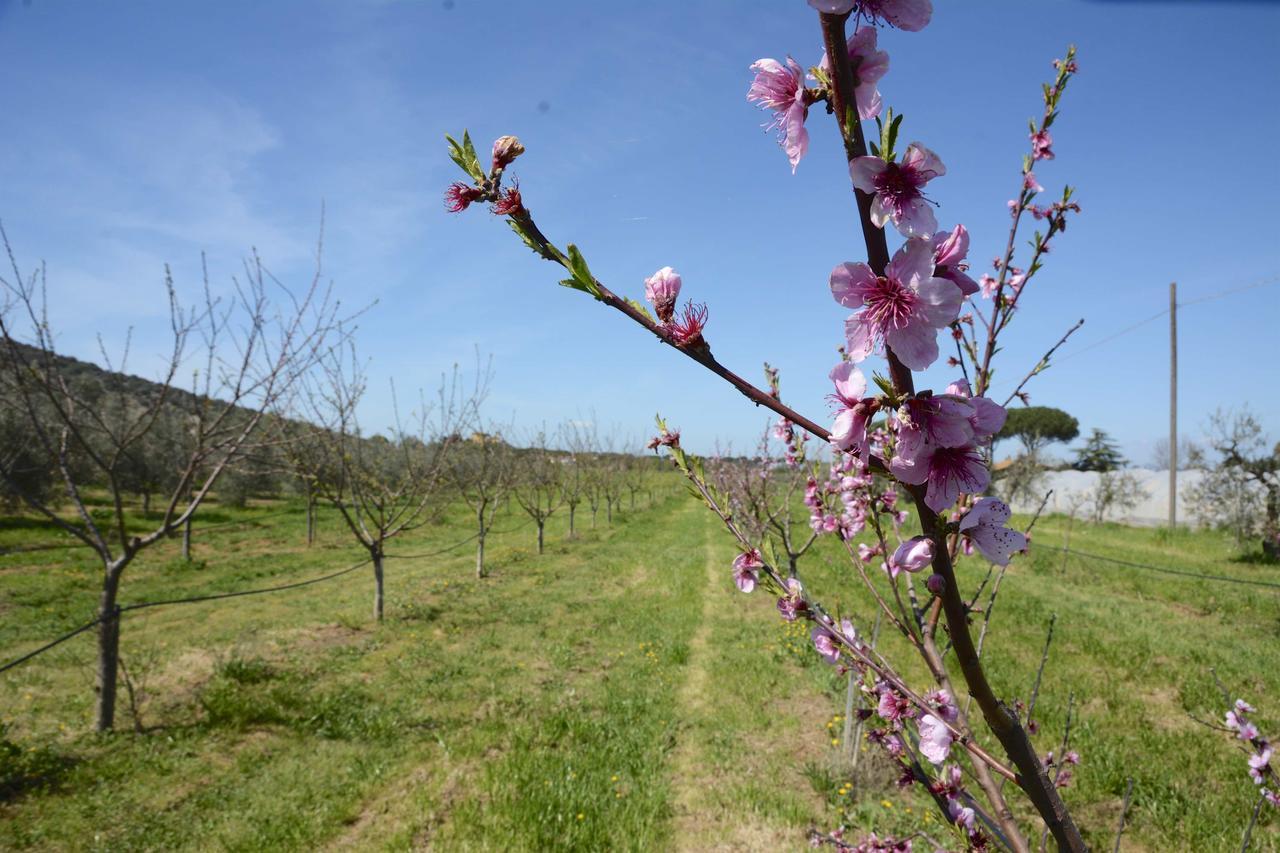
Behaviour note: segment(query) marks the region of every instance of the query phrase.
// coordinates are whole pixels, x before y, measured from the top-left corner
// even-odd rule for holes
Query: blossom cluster
[[[1232,708],[1225,713],[1225,724],[1247,747],[1250,754],[1248,759],[1249,775],[1255,785],[1260,786],[1261,796],[1274,807],[1280,808],[1280,791],[1274,787],[1277,783],[1277,773],[1270,763],[1273,756],[1273,749],[1269,740],[1261,735],[1255,724],[1249,719],[1248,715],[1257,712],[1255,708],[1241,699],[1236,699]]]

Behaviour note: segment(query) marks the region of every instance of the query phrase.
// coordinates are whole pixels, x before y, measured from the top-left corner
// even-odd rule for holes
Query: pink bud
[[[917,536],[903,542],[896,550],[891,561],[899,568],[911,572],[917,572],[929,565],[933,561],[934,553],[934,548],[932,540],[923,536]]]
[[[938,596],[942,595],[946,588],[946,578],[939,574],[932,574],[926,581],[926,586],[929,591]]]
[[[516,136],[502,136],[494,142],[492,150],[492,171],[498,171],[503,169],[526,151]]]
[[[669,265],[660,269],[651,276],[645,280],[645,297],[654,307],[660,321],[664,323],[669,323],[673,319],[675,305],[681,289],[682,279]]]

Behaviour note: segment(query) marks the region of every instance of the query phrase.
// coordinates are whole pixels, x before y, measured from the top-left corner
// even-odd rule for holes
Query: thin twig
[[[1064,758],[1068,749],[1070,737],[1074,706],[1074,691],[1069,696],[1069,700],[1063,738],[1060,750],[1056,757],[1055,770],[1052,781],[1056,788],[1065,763]],[[1046,850],[1050,828],[1046,822],[1042,837],[1040,848],[1042,852]]]
[[[1050,489],[1046,493],[1037,509],[1023,535],[1029,535],[1040,517],[1049,499],[1053,494],[1054,490]]]
[[[1242,840],[1241,853],[1246,853],[1250,847],[1252,831],[1257,822],[1263,801],[1265,800],[1265,794],[1260,794],[1257,801],[1249,822],[1245,829]]]
[[[1010,403],[1019,393],[1028,381],[1048,367],[1050,358],[1055,351],[1066,342],[1068,338],[1084,324],[1086,320],[1082,318],[1070,328],[1040,359],[1001,405],[1007,408]]]
[[[1033,716],[1034,709],[1036,704],[1044,670],[1048,657],[1057,616],[1054,612],[1051,616],[1042,655],[1027,708],[1026,721],[1030,726]]]
[[[1132,777],[1127,780],[1127,784],[1115,837],[1113,849],[1113,853],[1119,853],[1121,844],[1121,839],[1125,828],[1127,812],[1130,804],[1130,799],[1133,788],[1134,781]]]

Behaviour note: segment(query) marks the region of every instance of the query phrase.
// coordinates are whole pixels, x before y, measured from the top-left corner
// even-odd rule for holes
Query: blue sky
[[[536,258],[485,210],[446,214],[440,193],[457,175],[442,136],[468,127],[480,145],[512,132],[529,148],[516,166],[527,204],[552,240],[578,243],[597,275],[619,293],[640,297],[643,277],[668,264],[683,274],[686,294],[710,305],[707,337],[720,360],[751,378],[765,359],[782,368],[785,398],[821,421],[845,311],[830,299],[826,277],[837,262],[862,260],[860,237],[834,126],[819,109],[810,115],[811,150],[795,175],[745,96],[754,59],[791,54],[807,67],[821,56],[816,15],[801,1],[640,3],[272,2],[78,4],[0,1],[0,48],[8,67],[0,101],[10,135],[0,150],[0,214],[23,264],[45,260],[62,350],[93,359],[98,331],[111,343],[135,326],[138,373],[161,351],[163,264],[171,264],[184,293],[198,288],[200,252],[207,252],[214,282],[224,288],[252,246],[281,278],[301,284],[310,274],[322,202],[327,210],[325,271],[349,306],[378,301],[361,319],[360,348],[372,361],[368,425],[389,422],[389,386],[430,386],[454,361],[470,362],[475,347],[495,358],[491,414],[528,425],[592,418],[640,441],[660,409],[696,449],[752,446],[766,419],[732,390],[582,295],[556,286],[557,270]],[[1168,282],[1178,280],[1183,302],[1280,276],[1277,157],[1280,3],[942,2],[924,33],[881,33],[892,64],[880,90],[904,120],[903,136],[935,149],[949,173],[929,186],[943,225],[966,224],[979,268],[1002,247],[1029,117],[1039,112],[1039,86],[1068,42],[1078,45],[1080,67],[1055,130],[1057,159],[1036,171],[1049,190],[1073,183],[1084,210],[1060,239],[1007,337],[994,390],[1000,397],[1073,321],[1087,319],[1057,366],[1030,385],[1034,403],[1059,406],[1115,435],[1138,463],[1167,426],[1167,320],[1157,320],[1101,346],[1085,348],[1166,307]],[[1184,308],[1180,316],[1182,431],[1196,433],[1214,407],[1248,404],[1280,439],[1277,356],[1280,284]],[[941,387],[952,372],[935,368],[921,386]]]

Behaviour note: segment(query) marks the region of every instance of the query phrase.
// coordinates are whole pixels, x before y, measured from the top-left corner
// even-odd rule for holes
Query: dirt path
[[[706,582],[702,595],[702,611],[700,621],[689,642],[689,652],[684,681],[678,693],[678,700],[684,722],[679,740],[671,756],[675,841],[678,850],[706,849],[699,841],[705,831],[707,822],[707,804],[703,795],[713,781],[701,754],[701,729],[708,715],[707,690],[709,675],[707,664],[713,612],[716,602],[720,576],[714,554],[709,523],[704,529],[705,574]]]

